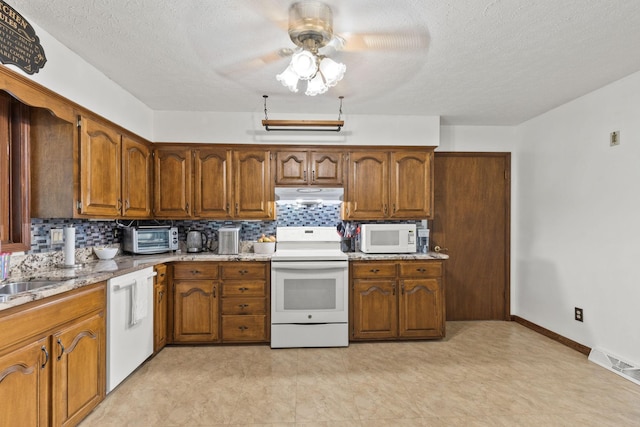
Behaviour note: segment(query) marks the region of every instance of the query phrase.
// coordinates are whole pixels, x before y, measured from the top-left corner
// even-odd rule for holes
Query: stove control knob
[[[308,315],[308,319],[311,319],[312,317],[312,315]]]

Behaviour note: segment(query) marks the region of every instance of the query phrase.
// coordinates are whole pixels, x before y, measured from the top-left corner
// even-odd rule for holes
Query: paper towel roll
[[[64,229],[64,265],[69,266],[75,265],[75,227],[68,227]]]

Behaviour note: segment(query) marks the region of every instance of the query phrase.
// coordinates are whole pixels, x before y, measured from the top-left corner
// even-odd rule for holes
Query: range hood
[[[312,204],[339,204],[343,201],[344,188],[314,187],[310,186],[308,187],[275,187],[275,196],[276,202],[285,203]]]

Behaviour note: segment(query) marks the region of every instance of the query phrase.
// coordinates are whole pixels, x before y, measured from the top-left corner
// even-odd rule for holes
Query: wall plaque
[[[17,12],[11,6],[0,0],[0,61],[5,64],[12,64],[17,66],[25,72],[29,74],[33,74],[38,72],[43,67],[47,60],[43,49],[33,27]]]

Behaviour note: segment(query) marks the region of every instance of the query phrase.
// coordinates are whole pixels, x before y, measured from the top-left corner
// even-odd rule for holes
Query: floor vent
[[[640,367],[627,362],[601,349],[592,348],[588,358],[590,361],[600,365],[625,378],[639,385],[640,385]]]

